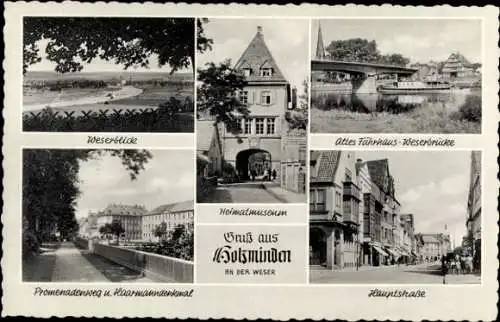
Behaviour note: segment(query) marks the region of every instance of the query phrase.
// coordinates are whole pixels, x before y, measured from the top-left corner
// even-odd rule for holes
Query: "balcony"
[[[328,213],[311,212],[309,217],[311,222],[314,221],[329,221],[330,219],[330,215],[329,217]]]
[[[343,185],[343,192],[344,196],[355,198],[355,199],[360,200],[360,190],[357,185],[352,182],[344,182]]]

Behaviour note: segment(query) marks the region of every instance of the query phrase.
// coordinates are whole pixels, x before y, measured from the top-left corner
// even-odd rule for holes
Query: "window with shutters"
[[[310,211],[317,212],[321,212],[326,211],[325,203],[326,195],[326,190],[324,189],[311,189],[310,192]]]
[[[247,104],[248,102],[248,91],[241,91],[240,94],[240,102],[244,104]]]
[[[274,134],[275,132],[275,119],[273,118],[267,118],[267,134]]]
[[[269,91],[263,91],[261,94],[261,104],[264,105],[271,105],[271,92]]]
[[[264,118],[256,118],[255,120],[256,130],[256,134],[264,134]]]
[[[251,134],[252,130],[251,132],[252,124],[252,120],[247,118],[247,119],[244,120],[244,134]]]

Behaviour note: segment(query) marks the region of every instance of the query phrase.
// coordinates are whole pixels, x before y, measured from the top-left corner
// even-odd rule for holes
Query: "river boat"
[[[383,94],[395,94],[434,93],[440,93],[447,92],[451,91],[452,87],[448,82],[432,80],[433,81],[395,81],[391,83],[386,84],[378,86],[378,91]]]

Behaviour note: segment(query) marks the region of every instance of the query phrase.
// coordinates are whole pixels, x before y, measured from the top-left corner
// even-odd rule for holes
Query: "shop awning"
[[[374,245],[371,246],[380,254],[384,256],[388,256],[388,254],[383,250],[379,247]]]
[[[388,254],[390,254],[395,257],[397,257],[401,256],[398,252],[392,249],[387,248],[386,250],[390,253]]]

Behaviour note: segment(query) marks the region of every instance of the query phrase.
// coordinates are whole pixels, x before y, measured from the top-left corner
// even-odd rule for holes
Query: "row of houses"
[[[110,204],[101,211],[95,212],[90,212],[88,216],[80,220],[79,225],[79,235],[88,238],[100,237],[99,228],[114,221],[119,221],[124,229],[123,237],[127,240],[146,241],[158,241],[158,237],[153,233],[158,225],[165,223],[167,231],[172,231],[179,225],[188,225],[194,223],[194,200],[181,202],[166,204],[149,211],[143,206],[137,205]]]
[[[415,214],[400,214],[401,205],[396,197],[394,179],[390,172],[388,159],[364,161],[356,158],[354,151],[311,151],[310,160],[310,264],[325,266],[331,269],[367,265],[376,266],[393,264],[399,262],[431,261],[439,259],[451,249],[449,234],[416,234],[415,229]]]
[[[443,62],[431,61],[427,63],[416,63],[409,66],[418,70],[412,77],[416,79],[422,79],[420,80],[437,77],[449,80],[453,80],[463,78],[469,78],[482,75],[481,74],[480,64],[472,64],[464,55],[459,52],[454,52]]]

